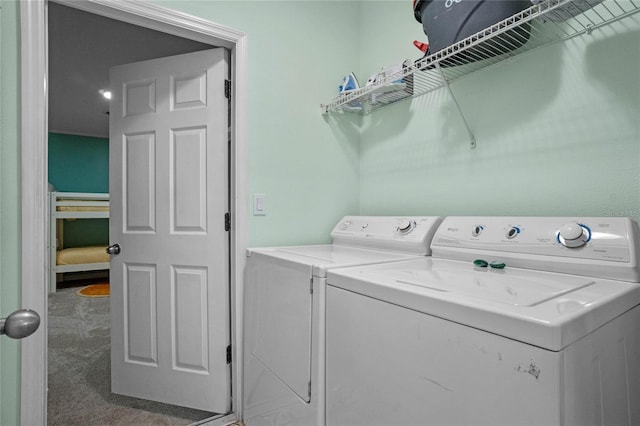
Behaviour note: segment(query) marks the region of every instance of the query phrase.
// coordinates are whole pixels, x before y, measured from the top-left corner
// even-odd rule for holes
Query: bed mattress
[[[56,265],[69,265],[93,263],[101,263],[110,261],[109,256],[106,252],[106,246],[90,246],[86,247],[69,248],[58,251],[56,257]]]
[[[83,214],[105,214],[104,218],[107,218],[109,213],[109,206],[89,206],[75,205],[73,206],[57,206],[56,209],[57,212],[65,215],[64,219],[68,221],[75,221],[80,218],[86,219],[88,216],[77,217],[73,217],[74,213]],[[71,215],[71,218],[66,216]]]
[[[76,205],[74,206],[57,206],[57,211],[70,212],[109,212],[109,206],[86,206]]]

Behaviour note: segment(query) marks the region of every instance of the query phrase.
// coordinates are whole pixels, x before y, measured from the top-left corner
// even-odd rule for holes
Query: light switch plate
[[[266,199],[265,194],[261,193],[254,193],[253,202],[253,212],[254,216],[262,216],[266,215]]]

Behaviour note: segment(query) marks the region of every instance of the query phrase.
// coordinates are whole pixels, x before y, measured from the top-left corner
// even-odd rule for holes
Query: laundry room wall
[[[15,248],[20,247],[20,175],[19,164],[20,160],[19,103],[19,24],[18,2],[0,1],[0,72],[0,317],[4,318],[15,310],[20,308],[20,264],[19,251]],[[20,341],[0,336],[0,425],[14,425],[19,423],[20,349]]]
[[[451,87],[477,140],[477,148],[471,150],[468,135],[448,93],[441,90],[378,110],[363,119],[361,126],[360,155],[360,213],[368,214],[626,216],[640,220],[640,51],[640,16],[636,15],[568,41],[531,51],[458,80]],[[361,55],[360,71],[363,78],[385,66],[406,58],[416,59],[422,55],[410,45],[414,39],[425,40],[421,26],[414,18],[409,2],[382,1],[372,2],[362,10]]]
[[[313,243],[329,242],[329,232],[343,214],[358,214],[358,136],[355,130],[335,133],[326,123],[320,112],[320,103],[334,96],[343,76],[358,66],[359,2],[336,1],[157,1],[160,5],[182,11],[248,33],[248,82],[249,196],[249,246]],[[252,197],[254,193],[266,194],[266,216],[252,216]]]

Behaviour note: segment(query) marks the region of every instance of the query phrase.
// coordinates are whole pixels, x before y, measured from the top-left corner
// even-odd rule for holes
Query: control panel
[[[637,223],[628,218],[617,218],[587,217],[583,218],[563,217],[447,217],[442,223],[432,241],[433,256],[461,260],[474,260],[481,258],[490,261],[498,260],[512,266],[543,270],[634,281],[640,281],[638,270],[639,256],[638,252],[639,236]]]
[[[360,216],[346,216],[335,226],[331,234],[334,244],[369,248],[383,250],[387,250],[424,255],[430,254],[430,243],[441,221],[440,217]]]

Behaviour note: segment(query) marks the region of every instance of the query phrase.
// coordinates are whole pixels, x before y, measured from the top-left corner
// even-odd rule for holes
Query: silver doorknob
[[[106,252],[110,255],[116,255],[120,254],[121,250],[121,247],[117,243],[107,247]]]
[[[10,338],[21,339],[33,334],[38,328],[40,323],[40,316],[34,311],[27,309],[22,309],[14,312],[6,318],[0,319],[0,335],[5,334]]]

